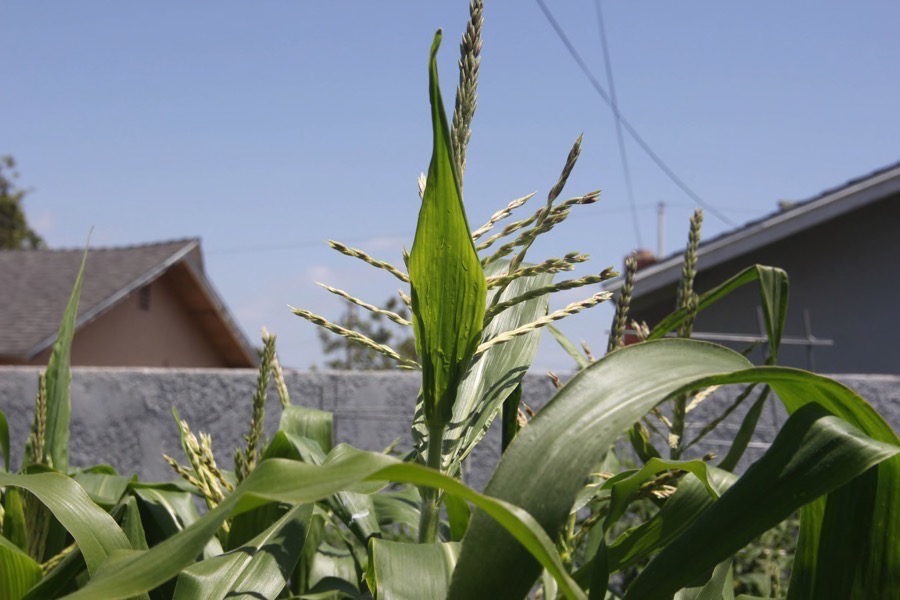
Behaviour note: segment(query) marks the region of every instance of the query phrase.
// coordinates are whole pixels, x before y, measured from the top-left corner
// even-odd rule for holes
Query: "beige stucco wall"
[[[177,297],[167,276],[163,276],[149,284],[149,305],[146,310],[141,306],[140,291],[135,291],[111,309],[76,332],[72,348],[72,364],[80,366],[203,367],[224,367],[228,366],[215,348],[208,340]],[[30,364],[46,365],[50,353],[49,349],[36,357]]]

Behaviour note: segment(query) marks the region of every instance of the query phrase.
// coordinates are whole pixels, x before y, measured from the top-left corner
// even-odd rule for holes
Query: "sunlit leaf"
[[[372,539],[369,546],[370,561],[367,576],[370,585],[376,592],[376,597],[380,600],[436,599],[445,597],[449,586],[449,582],[459,551],[459,544],[455,542],[416,544],[377,539]]]
[[[174,600],[212,599],[243,595],[247,597],[273,599],[283,590],[302,550],[312,512],[312,505],[294,507],[261,534],[239,547],[224,554],[210,558],[190,566],[178,576]]]
[[[429,87],[433,133],[433,151],[414,241],[409,258],[413,321],[417,349],[422,365],[424,408],[427,427],[438,430],[451,421],[457,387],[479,341],[485,309],[486,282],[472,239],[464,210],[461,191],[450,141],[450,135],[439,87],[436,58],[441,39],[440,31],[435,35],[429,62]]]

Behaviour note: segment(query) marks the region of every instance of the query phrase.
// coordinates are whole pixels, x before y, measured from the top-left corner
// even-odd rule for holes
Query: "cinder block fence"
[[[210,432],[219,465],[231,469],[233,451],[247,431],[256,376],[254,370],[187,370],[108,368],[74,368],[72,386],[71,465],[109,464],[125,475],[136,474],[145,480],[172,480],[173,474],[162,458],[162,452],[181,459],[182,453],[172,411],[174,406],[195,432]],[[285,373],[292,403],[334,412],[336,441],[347,442],[364,449],[380,451],[399,438],[401,450],[411,448],[409,430],[419,385],[418,374],[403,372],[290,371]],[[7,416],[11,429],[13,465],[18,465],[30,426],[39,370],[32,367],[0,367],[0,408]],[[860,393],[897,429],[900,425],[900,375],[837,375],[837,379]],[[499,455],[499,421],[472,456],[465,477],[470,484],[481,489],[487,482]],[[749,452],[756,456],[765,450],[785,416],[775,401],[765,413]],[[547,376],[527,375],[523,389],[524,402],[537,409],[555,393]],[[724,455],[729,434],[739,426],[743,413],[737,410],[696,452]],[[708,400],[689,415],[689,423],[699,427],[726,406],[723,401]],[[275,431],[282,407],[273,391],[267,405],[266,421],[269,434]]]

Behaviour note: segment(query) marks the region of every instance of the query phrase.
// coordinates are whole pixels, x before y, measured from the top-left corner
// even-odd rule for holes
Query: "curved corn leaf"
[[[4,537],[0,536],[0,574],[0,600],[19,600],[24,597],[25,593],[41,579],[42,575],[41,566],[15,545]]]
[[[693,475],[687,475],[681,482],[676,493],[646,522],[623,533],[609,545],[608,554],[611,572],[620,571],[636,564],[645,559],[666,545],[685,529],[717,499],[710,494],[705,484]],[[709,479],[719,494],[732,485],[737,477],[728,472],[709,468]],[[577,581],[586,582],[585,574],[580,573],[575,576]]]
[[[703,294],[699,297],[695,313],[699,312],[741,287],[754,281],[758,281],[761,302],[773,365],[779,350],[785,322],[789,292],[789,281],[786,272],[779,268],[760,265],[755,265],[745,269],[710,291]],[[669,315],[654,327],[648,339],[652,340],[661,338],[681,325],[689,316],[688,308],[680,308]]]
[[[610,489],[610,501],[605,523],[607,529],[626,512],[629,502],[637,493],[643,485],[653,480],[660,473],[671,470],[679,470],[691,473],[706,486],[707,493],[714,498],[718,497],[718,492],[714,486],[709,480],[706,463],[699,460],[681,461],[652,458],[641,469],[628,473],[622,473],[608,480],[602,487]]]
[[[844,484],[870,468],[900,452],[900,447],[873,440],[845,421],[831,414],[818,404],[809,403],[791,415],[767,452],[732,486],[676,539],[667,545],[629,586],[626,599],[661,600],[669,597],[680,588],[701,577],[715,564],[728,558],[759,535],[785,519],[799,507]],[[869,597],[884,597],[885,588],[868,587]],[[845,514],[844,519],[853,519],[855,515]],[[828,596],[819,594],[811,597],[820,598]]]
[[[878,440],[896,445],[896,436],[875,412],[852,391],[831,380],[803,371],[771,367],[751,368],[747,359],[725,348],[701,342],[675,339],[656,341],[624,348],[604,357],[575,376],[518,436],[506,451],[485,493],[516,504],[530,512],[551,536],[555,536],[566,519],[571,506],[592,466],[621,433],[658,403],[676,393],[716,384],[766,382],[779,394],[790,412],[813,400]],[[450,589],[450,598],[467,598],[479,594],[497,598],[522,598],[540,572],[538,566],[512,538],[479,510],[472,518]],[[878,495],[869,548],[858,548],[859,554],[870,557],[868,567],[872,574],[900,573],[899,549],[885,546],[896,535],[900,513],[886,509],[900,501],[898,459],[889,459],[878,467]],[[850,483],[850,494],[866,493],[869,484]],[[830,565],[839,571],[842,565]]]
[[[547,325],[547,330],[559,344],[562,348],[575,362],[579,370],[586,367],[591,363],[567,336],[557,328],[551,325]]]
[[[369,545],[370,560],[366,576],[370,589],[377,590],[376,600],[438,599],[445,597],[459,551],[459,544],[455,542],[420,544],[406,543],[372,538]]]
[[[45,505],[73,537],[81,550],[89,571],[93,573],[112,553],[118,550],[130,550],[131,546],[125,534],[111,516],[91,501],[84,489],[68,477],[55,473],[45,473],[33,475],[20,475],[0,473],[0,486],[14,486],[28,490]]]
[[[240,547],[221,555],[210,558],[190,566],[179,574],[173,600],[220,599],[229,596],[245,595],[254,598],[275,598],[285,586],[303,548],[313,510],[313,505],[302,505],[293,508],[259,535]]]
[[[417,350],[422,364],[424,410],[427,427],[438,430],[450,422],[457,389],[480,338],[485,308],[486,281],[470,233],[463,206],[461,191],[450,141],[449,128],[440,93],[436,61],[442,33],[438,30],[432,45],[429,64],[429,87],[433,133],[433,151],[414,241],[409,258],[409,272],[411,287],[411,305]]]
[[[730,558],[716,566],[710,578],[703,586],[684,589],[678,591],[672,600],[732,600],[734,596],[733,591],[732,561]]]
[[[146,517],[147,525],[145,532],[149,545],[153,546],[183,530],[198,520],[200,516],[191,493],[171,484],[148,484],[134,483],[131,488],[134,496],[140,504]],[[199,554],[206,558],[221,554],[223,550],[218,538],[211,538]]]
[[[373,481],[396,481],[438,488],[471,502],[500,522],[552,573],[559,583],[561,592],[569,598],[585,598],[584,594],[566,572],[552,541],[528,513],[518,507],[476,492],[458,481],[421,465],[401,462],[389,456],[339,446],[321,466],[280,459],[263,460],[239,487],[218,506],[189,527],[146,551],[122,552],[106,561],[85,587],[66,598],[74,599],[112,600],[129,597],[151,590],[169,579],[191,564],[209,539],[214,535],[226,518],[248,511],[272,501],[293,504],[311,503],[328,497],[342,490],[370,489]]]

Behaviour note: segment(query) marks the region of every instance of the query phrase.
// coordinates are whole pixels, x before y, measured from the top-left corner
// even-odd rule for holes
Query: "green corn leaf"
[[[59,329],[58,337],[52,348],[46,373],[47,411],[45,454],[53,468],[63,473],[67,473],[69,454],[69,425],[71,410],[70,392],[71,376],[70,364],[71,360],[71,347],[74,336],[80,294],[87,257],[87,250],[85,250],[81,265]]]
[[[700,460],[682,461],[666,460],[658,458],[652,458],[640,469],[626,476],[617,476],[607,481],[603,487],[610,489],[610,501],[605,523],[607,529],[626,512],[629,501],[638,492],[642,485],[654,479],[658,474],[671,469],[686,471],[691,473],[705,485],[708,493],[713,497],[717,497],[718,493],[708,478],[706,463]]]
[[[392,525],[402,525],[412,539],[418,538],[418,531],[420,516],[421,497],[417,489],[411,485],[399,490],[375,494],[371,496],[378,521],[382,528]]]
[[[808,403],[792,414],[765,455],[757,462],[681,535],[665,547],[629,586],[626,599],[652,600],[669,598],[675,591],[700,577],[713,565],[728,558],[759,535],[781,522],[798,508],[839,487],[870,468],[900,452],[900,447],[873,440],[845,421],[831,414],[818,404]],[[885,588],[866,587],[871,597],[884,597]],[[832,597],[830,591],[809,597]],[[844,513],[844,519],[854,519],[850,513]]]
[[[225,519],[273,501],[295,505],[318,501],[343,490],[355,491],[360,487],[371,486],[371,482],[394,481],[436,487],[471,502],[503,524],[553,575],[559,583],[561,592],[568,598],[585,598],[584,594],[566,572],[552,541],[528,513],[513,505],[478,493],[456,480],[421,465],[401,462],[389,456],[344,447],[344,451],[331,455],[321,466],[280,459],[264,460],[239,487],[218,506],[187,528],[146,551],[122,552],[107,560],[87,586],[66,598],[81,599],[112,600],[131,597],[157,587],[191,564]]]
[[[696,312],[699,312],[743,286],[755,281],[759,283],[760,300],[767,332],[772,365],[778,355],[786,317],[789,292],[789,282],[787,274],[781,269],[762,265],[755,265],[745,269],[712,290],[703,294],[699,298]],[[654,327],[648,339],[659,339],[682,324],[690,314],[686,307],[675,311]]]
[[[24,597],[25,593],[37,583],[42,578],[42,570],[39,564],[32,559],[14,544],[0,535],[0,587],[0,600],[19,600]]]
[[[732,472],[736,467],[753,437],[758,422],[769,395],[770,388],[766,387],[760,393],[760,395],[745,415],[738,430],[733,439],[727,454],[720,462],[718,467]]]
[[[45,473],[33,475],[19,475],[0,473],[0,486],[13,486],[25,489],[32,493],[46,506],[73,537],[81,550],[88,568],[93,573],[108,556],[118,550],[130,550],[131,546],[125,534],[111,516],[92,502],[86,492],[76,483],[67,477],[56,473]]]
[[[3,520],[2,535],[23,550],[27,550],[28,546],[28,534],[24,510],[24,499],[21,492],[15,488],[6,489],[3,499],[4,516]]]
[[[712,385],[735,383],[768,383],[792,412],[807,402],[816,401],[878,441],[896,444],[898,439],[888,425],[855,393],[831,380],[802,371],[772,367],[752,368],[745,358],[725,348],[703,342],[668,339],[624,348],[606,356],[575,376],[519,435],[508,448],[484,493],[517,504],[533,515],[550,536],[557,536],[584,481],[597,460],[623,431],[663,400],[675,394]],[[526,594],[540,570],[525,550],[480,511],[476,511],[469,525],[450,590],[450,598],[466,598],[481,594],[494,598],[520,598]],[[869,562],[850,570],[868,568],[870,581],[880,573],[880,589],[897,589],[889,574],[900,574],[899,548],[887,546],[896,536],[900,514],[887,508],[900,502],[900,474],[896,457],[878,465],[876,488],[864,478],[845,487],[851,497],[864,498],[876,494],[871,510],[872,525],[866,536],[850,537],[850,530],[843,531],[845,543],[852,538],[863,545],[856,547],[857,555],[869,557]],[[800,558],[803,571],[815,567],[815,557]],[[829,569],[846,572],[846,564],[829,561]],[[816,597],[815,593],[802,595],[797,597]],[[846,506],[845,515],[855,512]],[[833,548],[843,547],[836,539]],[[831,532],[842,533],[833,525]],[[809,543],[821,551],[823,546]]]
[[[92,501],[104,508],[110,509],[120,501],[132,482],[131,478],[112,474],[105,469],[97,467],[76,472],[72,478],[87,492]]]
[[[322,464],[326,459],[326,452],[330,451],[333,438],[333,416],[329,412],[298,406],[288,406],[282,415],[280,429],[265,455],[269,457],[291,458],[313,464]],[[354,533],[362,544],[366,543],[369,537],[380,532],[375,508],[369,495],[360,493],[341,491],[328,501],[338,516]],[[332,458],[338,457],[343,448],[332,453]]]
[[[372,539],[369,546],[370,561],[366,577],[371,589],[375,590],[377,600],[437,599],[445,597],[451,576],[459,550],[459,544],[455,542],[424,544],[405,543],[379,539]]]
[[[588,366],[590,362],[568,337],[557,328],[551,325],[547,326],[548,331],[559,344],[566,353],[575,361],[578,368],[582,369]]]
[[[679,590],[675,595],[673,600],[733,600],[734,596],[733,591],[732,560],[728,559],[716,566],[709,580],[702,586]]]
[[[197,521],[200,517],[191,493],[169,484],[138,484],[132,484],[132,491],[147,516],[147,525],[145,529],[146,541],[152,546],[176,534]],[[222,553],[222,546],[217,538],[211,538],[198,554],[208,557],[215,556]]]
[[[502,345],[491,347],[471,364],[459,386],[451,423],[443,437],[443,469],[454,473],[483,437],[501,408],[504,401],[518,387],[536,355],[541,336],[540,330],[536,330]],[[547,313],[549,302],[549,294],[513,306],[494,317],[483,331],[482,342],[531,322]],[[549,285],[554,277],[551,273],[515,279],[503,292],[500,301],[517,297],[531,290]],[[424,413],[424,404],[420,396],[413,425],[413,437],[418,449],[423,452],[427,434]],[[510,264],[506,261],[499,261],[488,266],[485,272],[488,276],[505,274]],[[488,293],[487,302],[493,303],[497,290],[493,287]]]
[[[424,411],[427,426],[431,429],[441,429],[451,420],[456,391],[480,338],[485,308],[486,282],[469,230],[450,141],[449,128],[440,93],[436,60],[442,34],[438,30],[432,44],[429,66],[429,85],[434,142],[433,151],[414,241],[409,260],[413,321],[417,350],[422,362]]]
[[[173,600],[214,599],[237,596],[273,599],[284,589],[303,548],[313,509],[312,504],[294,507],[262,533],[240,547],[221,555],[204,560],[185,569],[178,577]]]
[[[611,572],[620,571],[636,564],[650,556],[672,540],[711,505],[717,498],[710,494],[705,484],[693,475],[687,475],[681,482],[675,495],[667,501],[660,510],[644,523],[627,531],[614,540],[608,549]],[[710,481],[720,495],[737,479],[733,474],[709,467]],[[583,581],[577,575],[576,580]]]
[[[323,454],[330,452],[333,446],[333,416],[330,412],[299,406],[288,406],[283,410],[280,420],[279,430],[285,431],[317,442]]]

